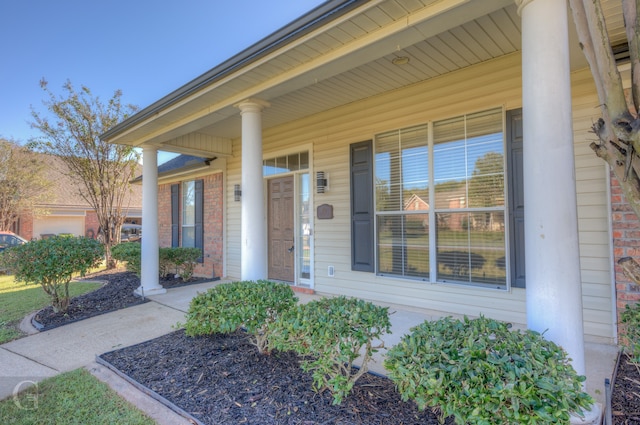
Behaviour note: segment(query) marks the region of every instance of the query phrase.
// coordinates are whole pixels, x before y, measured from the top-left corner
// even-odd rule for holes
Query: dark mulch
[[[55,313],[51,306],[42,309],[34,316],[33,323],[38,329],[43,331],[120,309],[141,304],[148,301],[136,296],[133,292],[140,284],[140,280],[134,273],[115,269],[84,276],[83,281],[106,281],[104,285],[96,290],[71,299],[69,307],[66,313]]]
[[[413,402],[402,402],[392,382],[386,378],[367,373],[357,382],[351,395],[339,406],[333,405],[330,392],[317,393],[313,391],[311,375],[302,371],[298,364],[298,357],[292,353],[274,353],[268,356],[259,354],[244,332],[239,332],[229,335],[216,335],[204,337],[188,337],[180,330],[150,341],[104,354],[100,357],[122,372],[160,395],[206,424],[330,424],[334,425],[357,424],[439,424],[436,415],[429,411],[419,412]]]
[[[39,330],[43,331],[120,309],[141,304],[148,301],[132,293],[140,284],[140,280],[134,273],[120,269],[111,269],[85,276],[82,281],[104,281],[105,285],[94,291],[71,299],[67,313],[55,313],[51,306],[42,309],[34,316],[33,323]],[[167,277],[160,280],[161,284],[167,289],[211,281],[211,279],[199,278],[193,278],[186,283],[179,278]]]
[[[640,425],[640,370],[638,365],[630,361],[627,356],[623,354],[620,359],[616,379],[613,385],[611,406],[613,422],[614,425]]]
[[[160,279],[160,284],[166,289],[176,288],[196,284],[214,281],[220,278],[209,278],[193,277],[187,281],[183,281],[180,277],[177,278],[170,275],[168,275]]]

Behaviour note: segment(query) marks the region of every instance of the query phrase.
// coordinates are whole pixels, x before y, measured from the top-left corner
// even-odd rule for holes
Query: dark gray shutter
[[[171,187],[171,247],[179,247],[180,223],[180,219],[179,215],[180,207],[180,184],[172,184]]]
[[[203,262],[204,234],[204,224],[203,226],[204,218],[204,180],[196,180],[195,185],[195,247],[201,249],[201,255],[197,262]]]
[[[507,168],[509,183],[509,218],[510,230],[509,234],[510,244],[511,284],[514,287],[525,288],[525,257],[524,224],[525,215],[524,204],[523,163],[523,121],[522,109],[507,111],[506,121],[508,162]]]
[[[373,246],[374,236],[374,226],[373,181],[373,148],[372,141],[366,141],[350,145],[351,183],[351,244],[352,270],[357,271],[374,272],[374,250]]]

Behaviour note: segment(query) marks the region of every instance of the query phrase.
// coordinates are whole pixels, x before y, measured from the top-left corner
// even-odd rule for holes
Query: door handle
[[[288,252],[291,253],[294,251],[294,245],[292,245],[291,248],[288,249]]]

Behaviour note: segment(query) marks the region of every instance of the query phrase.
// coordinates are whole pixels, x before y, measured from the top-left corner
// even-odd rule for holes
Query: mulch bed
[[[148,301],[136,296],[133,292],[140,284],[140,279],[133,273],[115,269],[84,276],[83,281],[106,281],[104,285],[96,290],[71,299],[70,304],[66,313],[56,313],[50,305],[36,313],[32,322],[37,329],[43,331],[120,309],[141,304]]]
[[[140,286],[140,279],[132,272],[124,271],[120,269],[112,269],[85,276],[81,281],[105,281],[104,285],[96,290],[73,298],[66,313],[55,313],[50,305],[36,313],[32,321],[33,325],[40,331],[44,331],[106,313],[148,302],[132,292]],[[167,289],[211,281],[211,279],[199,278],[194,278],[187,282],[174,278],[168,277],[160,280],[161,284]]]
[[[613,423],[615,425],[640,425],[640,370],[638,365],[630,362],[627,356],[623,354],[620,359],[618,367],[616,379],[613,385],[611,406]]]
[[[187,337],[182,329],[156,339],[101,355],[101,358],[123,373],[187,412],[204,424],[330,424],[335,425],[358,424],[406,424],[439,424],[437,417],[432,411],[419,412],[414,402],[402,402],[392,382],[386,378],[371,374],[364,375],[356,384],[351,394],[338,406],[332,404],[332,396],[327,390],[319,394],[312,390],[312,376],[300,369],[297,355],[289,352],[260,355],[246,333],[238,332],[228,335],[217,335],[202,337]],[[449,419],[446,424],[455,423]]]

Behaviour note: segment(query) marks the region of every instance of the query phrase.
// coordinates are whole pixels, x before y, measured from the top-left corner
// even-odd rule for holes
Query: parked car
[[[19,236],[11,232],[0,231],[0,252],[4,251],[7,248],[14,246],[23,244],[27,242],[26,240]]]
[[[121,232],[121,242],[139,242],[141,238],[142,229],[141,225],[126,223],[122,225]]]

